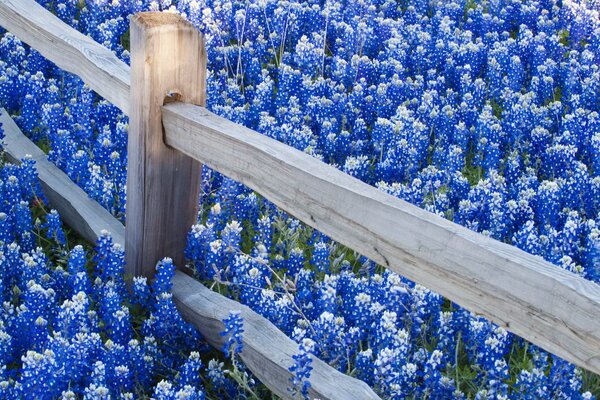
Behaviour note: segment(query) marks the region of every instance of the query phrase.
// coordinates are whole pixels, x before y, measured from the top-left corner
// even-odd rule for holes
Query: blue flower
[[[227,357],[232,357],[241,353],[243,349],[243,320],[239,312],[230,312],[229,316],[223,320],[225,328],[221,335],[227,337],[227,339],[223,346],[223,351]]]

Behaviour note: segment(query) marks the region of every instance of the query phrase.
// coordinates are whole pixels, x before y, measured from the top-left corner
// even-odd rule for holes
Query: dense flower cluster
[[[124,279],[124,252],[107,233],[99,238],[92,261],[90,251],[79,245],[69,249],[58,213],[54,210],[46,212],[33,161],[25,158],[19,166],[5,163],[0,163],[0,399],[128,399],[153,397],[158,400],[203,400],[207,392],[215,398],[245,398],[244,390],[240,390],[231,377],[211,378],[225,373],[224,364],[212,358],[206,370],[198,349],[207,361],[212,354],[208,345],[192,326],[183,321],[174,304],[170,292],[175,269],[168,258],[158,264],[156,278],[151,289],[143,278],[135,278],[132,292],[127,291]]]
[[[200,278],[217,282],[231,296],[239,299],[272,322],[301,344],[302,351],[294,357],[292,393],[304,394],[310,381],[303,376],[310,371],[310,352],[341,371],[351,373],[371,385],[385,398],[458,398],[475,397],[479,399],[513,398],[518,399],[548,398],[591,399],[593,395],[583,389],[582,373],[573,366],[510,334],[505,330],[471,314],[422,286],[376,266],[279,211],[266,201],[253,198],[248,207],[240,206],[240,202],[221,198],[219,189],[215,195],[223,201],[207,210],[202,223],[194,226],[189,235],[188,256],[193,259]],[[234,218],[238,213],[258,215],[255,225],[248,223],[248,230],[263,223],[266,218],[274,228],[269,237],[255,232],[245,241],[246,233]],[[236,198],[254,197],[239,184],[240,195]],[[234,230],[237,241],[221,245]],[[229,192],[235,183],[225,179],[223,185]],[[318,270],[326,253],[327,269]]]
[[[61,18],[128,61],[127,42],[128,16],[143,9],[179,12],[205,33],[209,60],[208,107],[215,112],[312,155],[384,191],[496,239],[505,241],[593,281],[600,282],[600,7],[598,1],[447,0],[443,2],[382,0],[336,1],[115,0],[37,0]],[[419,397],[534,398],[591,398],[576,368],[473,316],[419,285],[379,268],[291,219],[244,187],[205,168],[201,201],[205,211],[190,232],[187,253],[201,278],[224,284],[231,294],[262,314],[298,341],[314,340],[314,354],[344,371],[357,375],[389,398]],[[61,71],[7,33],[0,41],[0,103],[16,116],[22,129],[49,150],[49,157],[94,198],[115,215],[124,219],[126,164],[127,119],[74,77]],[[114,261],[103,260],[102,276],[111,276]],[[151,296],[138,280],[140,303]],[[61,240],[50,219],[47,234]],[[128,335],[125,329],[110,333],[119,341]],[[114,303],[105,309],[120,311]]]

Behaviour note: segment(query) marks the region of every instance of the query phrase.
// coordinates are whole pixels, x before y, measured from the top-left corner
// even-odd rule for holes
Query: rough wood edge
[[[109,50],[66,24],[33,0],[0,0],[0,25],[64,70],[77,75],[96,92],[127,114],[129,113],[129,94],[130,78],[129,67]]]
[[[181,272],[177,272],[173,287],[173,298],[184,318],[194,325],[210,343],[218,349],[222,348],[224,338],[220,334],[224,328],[221,321],[228,316],[230,311],[240,310],[244,319],[244,350],[241,356],[248,367],[270,390],[286,399],[292,399],[287,389],[291,375],[287,368],[293,364],[292,356],[298,352],[298,345],[266,319],[238,302],[227,298],[207,288],[199,282]],[[0,118],[5,134],[5,150],[11,162],[18,162],[28,154],[36,161],[36,168],[45,194],[51,206],[57,209],[63,221],[89,242],[94,244],[104,229],[112,234],[113,242],[124,245],[125,226],[92,199],[63,172],[46,159],[46,155],[22,133],[5,110],[0,108]],[[339,372],[315,357],[310,381],[312,385],[311,398],[344,400],[351,399],[380,399],[369,386],[363,382]]]
[[[162,107],[166,143],[212,168],[250,187],[284,210],[334,239],[394,271],[439,293],[469,310],[485,317],[516,334],[569,361],[600,374],[600,286],[517,248],[481,235],[380,191],[306,154],[212,113],[201,107],[180,103],[173,103]]]

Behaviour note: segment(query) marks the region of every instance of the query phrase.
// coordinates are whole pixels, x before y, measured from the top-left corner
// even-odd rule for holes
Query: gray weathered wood
[[[298,346],[271,323],[246,307],[207,288],[199,282],[178,271],[173,284],[173,298],[184,318],[197,327],[202,334],[213,346],[222,349],[224,337],[220,335],[224,328],[221,321],[232,311],[240,310],[244,319],[244,347],[242,358],[248,367],[269,388],[286,399],[291,398],[287,389],[291,375],[287,370],[293,363],[292,356],[298,352]],[[58,210],[63,221],[88,241],[94,244],[104,229],[110,231],[115,243],[124,245],[125,227],[107,211],[87,195],[53,164],[47,161],[45,154],[22,133],[7,113],[2,109],[0,115],[0,120],[5,132],[6,151],[10,159],[16,162],[30,154],[36,162],[36,168],[46,196],[51,206]],[[379,399],[366,384],[339,372],[318,359],[314,359],[311,380],[313,398],[342,400],[351,399]]]
[[[15,35],[62,69],[77,75],[100,95],[128,114],[129,102],[129,69],[127,65],[116,57],[111,51],[70,27],[33,0],[0,0],[0,25]]]
[[[44,194],[49,202],[59,213],[62,220],[74,229],[87,240],[94,243],[103,230],[111,232],[116,243],[124,244],[124,229],[122,224],[105,209],[92,199],[62,171],[52,163],[48,161],[45,154],[31,141],[23,134],[12,119],[4,109],[0,109],[0,119],[5,135],[5,150],[9,160],[16,163],[28,156],[34,160]]]
[[[517,248],[481,235],[378,190],[306,154],[211,113],[202,107],[176,103],[162,107],[166,143],[232,178],[245,184],[302,221],[384,266],[434,290],[469,310],[487,318],[549,351],[585,368],[600,374],[600,286],[550,264]]]
[[[156,262],[166,256],[171,257],[177,265],[183,265],[187,233],[197,219],[198,198],[201,176],[201,164],[195,160],[164,145],[160,108],[170,92],[173,98],[189,103],[205,104],[206,54],[202,35],[179,15],[172,13],[149,12],[137,14],[131,18],[131,98],[128,149],[127,201],[126,206],[126,249],[127,271],[134,275],[153,276]]]
[[[222,348],[226,338],[219,334],[225,329],[222,320],[228,317],[230,311],[240,311],[240,315],[243,319],[243,349],[241,357],[247,367],[277,395],[285,399],[293,399],[289,391],[291,374],[288,369],[294,364],[292,357],[299,352],[298,345],[290,340],[287,336],[267,320],[250,309],[209,289],[194,279],[181,272],[177,272],[174,282],[173,294],[174,300],[185,319],[195,325],[214,347]],[[315,357],[310,380],[311,386],[309,395],[311,399],[338,399],[342,400],[353,399],[367,400],[379,398],[367,384],[335,370],[319,359]]]

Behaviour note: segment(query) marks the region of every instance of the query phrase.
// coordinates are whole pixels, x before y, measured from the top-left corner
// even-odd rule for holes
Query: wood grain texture
[[[12,119],[4,109],[0,109],[0,121],[5,133],[4,148],[10,161],[17,163],[29,155],[36,163],[36,167],[44,194],[52,207],[58,211],[62,220],[93,244],[104,229],[112,233],[114,242],[124,245],[124,226],[105,209],[92,199],[62,171],[48,160],[45,154],[31,141],[23,134]]]
[[[174,300],[185,319],[195,325],[214,347],[222,348],[226,338],[219,334],[225,329],[222,320],[228,317],[230,311],[239,311],[243,321],[243,349],[241,357],[245,365],[265,384],[277,395],[284,399],[293,399],[289,391],[291,374],[288,369],[294,364],[293,356],[299,352],[298,346],[267,320],[250,309],[209,289],[194,279],[179,271],[174,280],[173,292]],[[379,399],[369,386],[363,382],[341,373],[315,357],[310,379],[311,387],[309,395],[311,399],[336,399],[343,400],[354,399],[358,400]]]
[[[179,100],[195,104],[205,104],[206,54],[202,35],[179,15],[171,13],[150,12],[137,14],[131,18],[131,87],[128,154],[126,221],[126,271],[133,275],[153,276],[157,262],[164,257],[171,257],[177,265],[184,265],[184,250],[189,229],[197,221],[198,198],[201,179],[201,164],[190,157],[167,147],[164,143],[160,108],[170,92]]]
[[[39,52],[62,69],[77,75],[101,96],[122,110],[126,115],[129,111],[129,67],[117,58],[112,52],[76,30],[70,27],[33,0],[0,0],[0,25]]]
[[[257,376],[272,390],[283,398],[291,398],[287,389],[291,375],[287,370],[293,363],[292,356],[298,352],[298,346],[270,322],[250,309],[207,288],[199,282],[181,272],[177,272],[173,287],[173,298],[184,318],[196,326],[206,339],[214,346],[221,350],[225,338],[219,334],[225,329],[221,321],[228,316],[230,311],[241,310],[244,321],[244,348],[242,358],[250,370]],[[112,233],[114,243],[124,244],[125,227],[107,211],[90,198],[61,171],[46,159],[45,154],[23,134],[5,111],[0,108],[0,122],[3,126],[7,142],[5,149],[11,161],[17,162],[29,154],[36,162],[36,166],[43,189],[51,206],[59,211],[62,220],[89,242],[94,244],[105,228]],[[311,374],[312,398],[344,400],[351,399],[379,399],[368,386],[363,382],[342,374],[319,359],[313,361],[314,369]]]
[[[439,217],[368,185],[306,154],[211,113],[201,107],[174,102],[163,107],[163,119],[166,143],[230,177],[247,185],[287,212],[334,239],[394,271],[430,288],[467,309],[491,320],[514,333],[567,360],[600,374],[600,286],[550,264],[515,247],[499,242]]]

